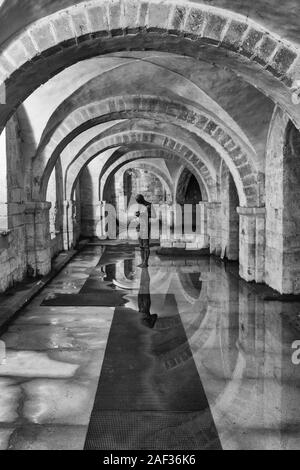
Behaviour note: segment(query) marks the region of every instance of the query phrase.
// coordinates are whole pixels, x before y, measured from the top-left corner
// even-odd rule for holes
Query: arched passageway
[[[199,203],[203,201],[201,190],[197,180],[193,174],[188,170],[184,169],[181,174],[177,183],[176,192],[176,202],[182,207],[183,217],[183,229],[187,232],[196,232],[197,226],[197,212],[199,208]],[[185,223],[189,220],[189,224]]]
[[[240,275],[247,281],[265,282],[283,293],[298,293],[297,262],[292,260],[296,242],[288,232],[297,233],[296,209],[292,203],[297,195],[289,185],[289,195],[282,181],[282,202],[273,195],[272,183],[274,174],[289,178],[287,169],[298,148],[293,142],[299,127],[298,91],[299,49],[295,36],[275,14],[272,20],[264,18],[260,5],[249,14],[240,6],[228,4],[221,9],[218,2],[209,5],[186,1],[178,2],[151,0],[140,5],[134,0],[114,1],[64,2],[60,7],[53,1],[51,8],[43,3],[37,8],[28,0],[28,9],[23,20],[14,21],[9,35],[3,29],[0,62],[0,76],[3,102],[0,111],[0,124],[4,130],[1,136],[1,240],[3,264],[1,286],[2,291],[28,274],[46,275],[51,267],[51,258],[61,250],[75,245],[82,235],[92,231],[96,221],[103,216],[109,197],[105,194],[124,163],[132,165],[140,158],[156,160],[164,173],[155,175],[153,192],[157,199],[196,203],[201,205],[201,218],[212,253],[240,262]],[[176,194],[180,167],[191,174],[189,183],[179,182],[186,194]],[[4,3],[0,13],[10,20],[17,5]],[[127,188],[130,195],[136,190]],[[282,18],[289,14],[281,11]]]
[[[294,0],[238,2],[231,0],[3,0],[0,7],[0,448],[145,449],[277,449],[300,448],[299,368],[292,350],[298,343],[298,304],[300,292],[300,69],[299,13]],[[141,222],[151,219],[151,230],[141,237]],[[147,209],[135,199],[141,193],[153,206]]]

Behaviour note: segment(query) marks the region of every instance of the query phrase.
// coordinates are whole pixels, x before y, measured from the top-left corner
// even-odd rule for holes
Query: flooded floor
[[[144,450],[261,449],[300,449],[300,367],[293,358],[295,341],[300,340],[300,332],[295,325],[300,305],[264,301],[266,289],[247,284],[238,278],[233,267],[227,267],[212,258],[159,258],[153,250],[149,269],[139,269],[140,257],[137,249],[125,245],[104,247],[94,246],[86,247],[20,314],[0,339],[7,352],[0,368],[0,449],[69,449]]]

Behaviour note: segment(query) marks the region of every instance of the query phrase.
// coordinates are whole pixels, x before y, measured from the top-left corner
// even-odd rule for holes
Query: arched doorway
[[[176,193],[176,201],[182,208],[183,225],[183,229],[185,234],[191,231],[195,233],[197,226],[197,208],[202,200],[202,195],[200,187],[198,182],[196,178],[189,170],[185,168],[181,174],[178,181]]]

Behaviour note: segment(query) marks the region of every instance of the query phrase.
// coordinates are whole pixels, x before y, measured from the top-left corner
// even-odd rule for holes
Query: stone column
[[[73,248],[75,244],[74,235],[74,224],[76,220],[76,202],[71,200],[65,200],[64,202],[64,206],[63,229],[63,238],[64,250],[68,251]]]
[[[129,214],[129,212],[128,201],[127,196],[125,196],[122,188],[120,188],[119,193],[117,188],[116,191],[118,194],[116,198],[115,209],[116,207],[116,214],[119,226],[118,230],[120,238],[126,240],[128,239],[128,228],[129,222],[133,215],[131,210]]]
[[[237,209],[240,219],[240,235],[239,252],[240,276],[248,282],[254,281],[258,283],[264,282],[265,278],[265,208],[240,208]]]
[[[203,243],[203,248],[205,248],[209,247],[209,243],[208,224],[208,202],[203,202],[203,201],[199,203],[199,209],[197,212],[197,233],[198,231],[198,226],[199,228],[199,233]]]
[[[48,274],[51,269],[51,242],[50,237],[49,214],[51,203],[45,202],[31,202],[26,203],[25,210],[26,237],[27,247],[27,259],[28,273],[33,276],[44,275]]]
[[[94,203],[86,204],[81,203],[81,211],[82,235],[86,237],[92,237],[96,236],[97,230],[97,226],[99,222],[99,202],[95,201]]]
[[[299,163],[300,147],[300,132],[289,119],[289,117],[281,108],[277,107],[272,118],[266,154],[266,283],[282,294],[300,294],[300,206],[300,167]]]
[[[68,251],[69,249],[68,227],[68,217],[69,201],[64,201],[63,206],[63,247],[65,251]]]
[[[171,225],[173,225],[174,233],[174,241],[182,241],[183,239],[183,220],[184,222],[183,215],[183,207],[180,205],[175,203],[174,205],[173,203]]]
[[[1,151],[0,158],[1,167],[0,176],[0,230],[4,232],[8,229],[8,186],[7,188],[8,180],[7,158],[6,151],[7,153],[6,131],[6,127],[0,134],[0,153]]]
[[[222,243],[221,220],[221,202],[211,202],[207,204],[207,216],[208,230],[210,249],[210,253],[219,256],[221,255],[222,247]]]
[[[222,247],[222,253],[221,255],[222,259],[226,258],[229,260],[238,260],[239,254],[239,218],[236,209],[239,205],[239,199],[233,178],[228,169],[224,164],[222,168],[221,176],[220,195],[222,209],[221,214]]]
[[[1,232],[5,232],[8,231],[8,203],[6,202],[0,202],[0,230]]]
[[[96,236],[100,239],[105,239],[107,238],[106,227],[106,201],[99,201],[97,212],[97,218],[98,222],[96,226]]]

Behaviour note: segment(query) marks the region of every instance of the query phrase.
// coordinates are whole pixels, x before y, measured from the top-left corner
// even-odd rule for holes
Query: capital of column
[[[221,207],[221,202],[215,201],[213,202],[205,202],[206,207],[209,209],[215,209]]]
[[[199,204],[201,206],[207,207],[210,203],[211,202],[205,201],[200,201]]]
[[[25,203],[21,201],[22,202],[4,202],[0,201],[0,216],[3,215],[5,215],[10,211],[15,214],[15,213],[19,213],[23,212],[25,207]]]
[[[25,205],[25,213],[28,214],[34,214],[38,212],[49,211],[52,206],[52,203],[48,202],[26,202]]]
[[[240,215],[250,217],[256,217],[256,218],[260,217],[264,217],[266,213],[266,208],[264,207],[238,207],[237,209],[237,213]]]

